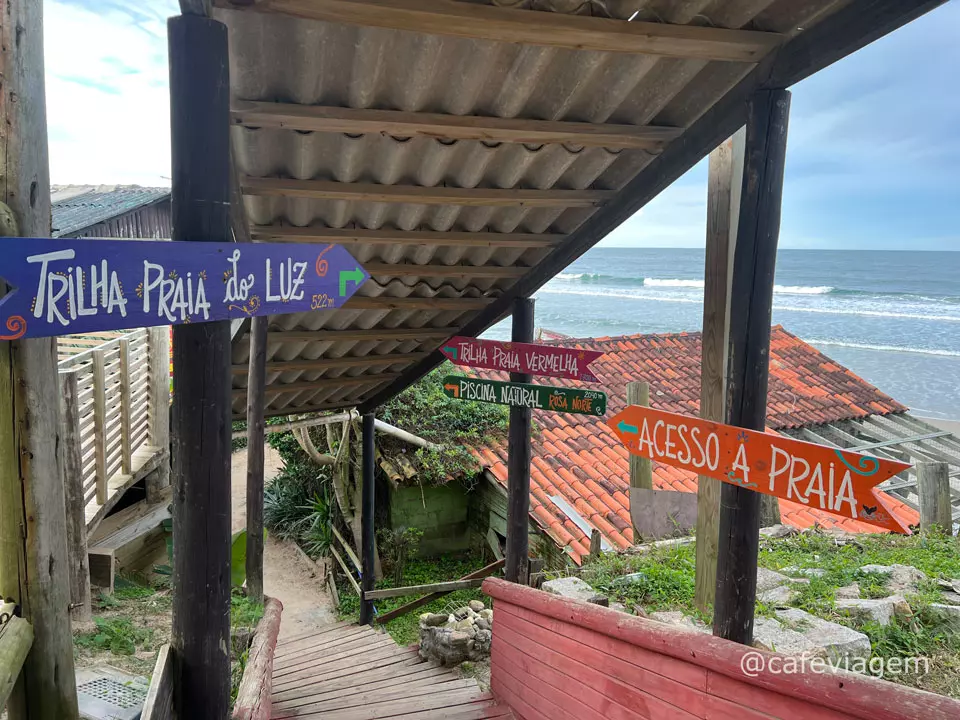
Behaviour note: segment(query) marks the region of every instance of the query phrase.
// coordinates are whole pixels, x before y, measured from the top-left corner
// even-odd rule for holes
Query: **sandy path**
[[[328,592],[312,566],[308,566],[292,543],[279,541],[268,536],[264,550],[264,590],[267,595],[280,599],[284,606],[280,634],[281,638],[305,633],[336,621],[336,615]],[[232,455],[232,531],[240,530],[245,526],[246,512],[246,450],[239,450]],[[265,448],[265,477],[268,481],[281,469],[282,461],[276,451],[267,444]]]

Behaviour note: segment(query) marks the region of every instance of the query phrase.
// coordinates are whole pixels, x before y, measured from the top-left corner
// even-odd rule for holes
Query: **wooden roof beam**
[[[294,382],[285,384],[275,384],[267,386],[264,394],[268,397],[274,397],[284,394],[333,388],[350,387],[369,385],[375,385],[392,380],[399,376],[399,373],[381,373],[374,375],[364,375],[307,381]],[[247,394],[247,388],[238,388],[232,390],[233,399],[245,398]]]
[[[364,297],[352,296],[342,308],[348,310],[421,310],[444,311],[467,311],[484,309],[497,298],[447,297],[435,297],[431,298],[411,297],[399,298],[386,296],[374,297]]]
[[[247,176],[241,179],[242,190],[245,195],[295,197],[326,200],[490,207],[595,207],[614,197],[615,192],[604,190],[578,190],[556,189],[543,190],[514,188],[479,188],[433,187],[406,185],[386,185],[371,183],[350,183],[322,180],[303,180],[284,178],[256,178]]]
[[[498,42],[594,51],[652,55],[666,57],[745,62],[757,62],[782,42],[784,36],[773,33],[602,18],[543,11],[531,11],[447,0],[255,0],[215,0],[215,5],[224,8],[286,14],[300,18]]]
[[[679,136],[683,128],[669,127],[538,120],[511,118],[468,116],[372,109],[360,109],[263,102],[241,102],[235,102],[231,114],[233,123],[245,127],[281,129],[334,133],[385,134],[400,137],[420,136],[444,139],[536,144],[568,144],[587,147],[657,150],[665,143]]]
[[[317,342],[409,340],[420,339],[446,339],[455,335],[459,329],[455,327],[431,328],[379,328],[375,327],[368,329],[325,330],[312,331],[308,330],[276,331],[271,330],[268,334],[268,342]],[[249,342],[249,333],[242,339]]]
[[[384,366],[409,363],[422,359],[427,353],[416,353],[352,356],[333,358],[302,359],[286,361],[272,361],[267,363],[266,367],[267,373],[275,373],[293,371],[316,372],[326,370],[356,368],[374,366]],[[231,366],[232,375],[242,375],[247,373],[247,363],[241,363]]]
[[[462,279],[477,278],[488,278],[497,279],[521,277],[529,268],[521,266],[503,266],[483,265],[479,266],[459,265],[427,265],[405,264],[375,263],[364,263],[363,267],[371,276],[386,277],[429,277]]]
[[[560,243],[566,236],[561,234],[507,233],[485,232],[401,230],[395,229],[335,228],[310,226],[302,227],[275,225],[261,225],[252,227],[252,235],[255,240],[285,242],[332,242],[345,245],[358,244],[403,244],[431,246],[541,248],[550,248]]]

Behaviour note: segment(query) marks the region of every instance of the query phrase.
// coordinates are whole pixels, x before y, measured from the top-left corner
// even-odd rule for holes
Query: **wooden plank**
[[[368,329],[325,330],[311,331],[307,330],[297,331],[271,331],[268,335],[268,342],[327,342],[377,340],[405,340],[420,339],[449,338],[457,332],[457,327],[432,328],[428,327],[420,328],[379,328],[375,327]]]
[[[472,703],[489,697],[478,687],[442,691],[414,698],[373,702],[361,708],[352,708],[316,713],[310,712],[298,714],[299,718],[313,718],[325,720],[370,720],[402,714],[432,710],[442,710]]]
[[[274,671],[274,678],[277,683],[285,683],[299,678],[315,676],[325,672],[341,669],[345,666],[374,661],[385,658],[400,656],[401,650],[391,639],[387,637],[388,642],[378,641],[356,645],[346,651],[340,652],[338,646],[328,649],[326,653],[305,653],[303,661],[287,665]],[[328,658],[333,659],[332,663]]]
[[[770,330],[790,99],[790,92],[783,90],[760,91],[749,100],[744,171],[744,181],[731,283],[731,292],[727,424],[762,431],[765,425],[769,364]],[[714,629],[719,637],[748,645],[752,644],[755,604],[760,518],[760,494],[750,489],[725,483],[721,491]]]
[[[249,127],[284,129],[312,132],[384,134],[403,137],[420,136],[436,138],[534,144],[569,144],[587,147],[626,148],[656,150],[664,143],[679,136],[683,129],[673,127],[539,120],[414,112],[261,102],[235,101],[231,113],[233,124]]]
[[[477,690],[476,680],[459,679],[450,674],[446,682],[414,686],[404,683],[400,689],[367,691],[356,695],[300,705],[294,710],[275,712],[271,715],[271,720],[281,720],[285,718],[298,717],[312,713],[321,713],[367,706],[374,703],[398,702],[427,695],[455,690],[470,689]]]
[[[346,387],[354,387],[368,385],[374,385],[391,380],[399,376],[399,373],[378,373],[374,375],[363,375],[287,383],[277,383],[266,386],[265,395],[274,398],[279,395],[302,392],[304,391]],[[231,391],[232,397],[239,399],[247,396],[247,388],[236,388]]]
[[[114,590],[115,570],[115,556],[113,548],[92,546],[88,548],[88,562],[91,584],[100,588],[108,594],[112,594]]]
[[[121,469],[124,474],[130,474],[132,470],[131,431],[131,384],[130,343],[127,338],[121,338],[119,342],[120,356],[120,416],[121,438]]]
[[[742,186],[746,128],[742,128],[712,151],[709,158],[708,197],[704,283],[701,362],[700,414],[703,419],[725,422],[726,381],[730,306],[730,286],[739,212],[740,195]],[[695,600],[698,607],[705,612],[712,606],[715,594],[721,482],[702,474],[698,479],[696,539]]]
[[[251,321],[249,358],[246,394],[247,448],[246,499],[246,579],[249,596],[257,603],[263,603],[264,503],[264,458],[265,426],[264,413],[266,378],[267,338],[270,316],[256,316]]]
[[[945,462],[922,462],[917,465],[917,485],[919,497],[920,526],[922,531],[929,531],[935,528],[949,535],[953,535],[953,528],[951,494],[949,475],[949,465]]]
[[[432,265],[398,264],[369,262],[364,264],[364,268],[371,276],[382,277],[436,277],[462,279],[481,278],[503,279],[520,277],[529,269],[518,265],[511,266],[481,265]]]
[[[394,354],[355,356],[348,356],[337,358],[321,358],[313,360],[308,359],[284,361],[272,361],[266,363],[266,371],[272,373],[288,372],[293,370],[308,371],[315,371],[335,369],[344,369],[382,365],[390,365],[412,362],[422,358],[427,353],[398,353]],[[232,365],[231,371],[235,375],[245,374],[248,368],[245,364]]]
[[[373,602],[368,594],[374,589],[379,561],[377,554],[375,529],[376,495],[375,464],[376,455],[375,434],[375,416],[371,413],[367,413],[362,416],[361,433],[361,531],[359,540],[361,561],[360,580],[361,584],[359,622],[365,625],[373,625],[375,615]]]
[[[149,426],[148,438],[151,445],[165,450],[164,458],[159,464],[155,474],[148,477],[146,482],[147,500],[154,501],[163,489],[170,486],[170,375],[169,328],[165,326],[148,328],[148,359],[147,414]]]
[[[360,586],[350,571],[342,557],[332,545],[330,548],[331,553],[337,561],[343,570],[347,578],[350,582],[358,596],[358,597],[362,596],[362,592]]]
[[[282,682],[275,683],[275,687],[278,692],[286,690],[348,677],[355,679],[363,676],[367,671],[394,666],[410,664],[416,665],[421,662],[415,651],[400,654],[394,653],[377,659],[343,668],[318,675],[308,673],[289,676]]]
[[[317,632],[299,636],[291,640],[285,639],[280,642],[275,657],[275,662],[279,662],[283,658],[303,652],[305,648],[312,649],[347,642],[350,638],[358,636],[366,637],[370,635],[370,630],[364,626],[360,626],[352,622],[348,622],[328,632]],[[308,643],[307,645],[296,647],[301,643]]]
[[[530,486],[532,411],[529,407],[511,407],[509,411],[508,432],[508,449],[507,524],[505,562],[505,578],[513,582],[527,584],[529,579],[529,538]],[[534,338],[534,300],[530,298],[518,298],[513,305],[511,320],[511,338],[513,342],[532,343]],[[509,375],[510,383],[532,383],[532,374],[512,371]]]
[[[652,55],[667,57],[746,62],[757,62],[782,42],[779,34],[718,28],[620,20],[553,12],[540,12],[442,0],[262,0],[252,5],[242,0],[215,0],[215,6],[288,14],[302,18],[506,43],[516,43],[570,49]]]
[[[246,176],[240,180],[244,195],[272,197],[295,197],[319,200],[352,201],[376,203],[397,203],[483,207],[571,208],[576,207],[598,207],[615,195],[612,190],[574,190],[560,189],[538,190],[518,188],[463,188],[440,186],[385,185],[370,183],[350,183],[322,180],[302,180],[287,178],[258,178]]]
[[[89,622],[92,616],[86,528],[82,457],[79,434],[80,426],[77,384],[78,373],[75,369],[60,373],[61,415],[60,429],[64,464],[64,492],[66,512],[67,562],[70,591],[70,617],[75,622]]]
[[[245,667],[233,706],[232,720],[269,720],[271,716],[270,700],[273,677],[274,655],[281,623],[282,605],[276,598],[267,598],[264,608],[264,613],[257,625]]]
[[[160,648],[148,691],[141,714],[141,720],[173,720],[174,716],[173,711],[174,680],[173,653],[170,644],[166,643]]]
[[[404,605],[391,611],[378,616],[377,621],[379,624],[383,624],[412,611],[446,595],[449,592],[435,592]],[[460,580],[466,580],[480,578],[486,578],[504,567],[505,559],[498,559],[498,560],[478,570],[463,576]]]
[[[25,660],[33,643],[34,635],[32,626],[20,617],[11,614],[16,606],[12,603],[0,604],[0,612],[10,615],[0,627],[0,712],[4,711],[9,697],[20,675]]]
[[[363,596],[369,600],[373,600],[438,592],[452,592],[458,590],[480,587],[483,581],[482,577],[477,579],[459,580],[412,586],[366,591]]]
[[[584,685],[592,688],[612,702],[618,703],[627,708],[660,706],[663,717],[671,717],[669,712],[680,697],[688,702],[683,707],[695,715],[703,709],[706,692],[706,672],[689,663],[679,676],[668,675],[670,667],[677,667],[676,661],[663,665],[660,661],[670,659],[632,647],[625,643],[617,643],[615,651],[599,637],[592,637],[588,634],[553,633],[549,628],[532,621],[529,614],[518,615],[511,606],[504,615],[505,625],[495,631],[494,643],[514,650],[514,662],[521,662],[515,653],[522,653],[553,671],[581,677]],[[526,673],[533,672],[554,678],[553,672],[524,663]],[[495,626],[500,620],[498,608]],[[578,672],[577,663],[583,667]]]
[[[173,356],[176,396],[172,406],[172,432],[175,446],[173,534],[181,551],[174,553],[171,644],[177,656],[175,705],[178,717],[224,718],[228,715],[230,699],[230,581],[230,494],[231,490],[230,389],[231,324],[230,320],[180,325],[174,327]],[[169,64],[173,240],[224,243],[233,241],[230,207],[231,171],[230,167],[228,38],[226,26],[208,18],[189,15],[169,18],[167,25]]]
[[[274,689],[273,701],[275,706],[295,705],[301,702],[310,702],[316,699],[337,697],[361,691],[365,688],[389,686],[399,683],[414,682],[420,680],[435,680],[441,676],[449,676],[449,669],[426,663],[412,663],[414,664],[395,665],[367,671],[360,676],[350,676],[335,680],[327,680],[321,684],[309,685],[277,693]]]
[[[331,524],[331,529],[335,537],[339,540],[347,555],[358,571],[361,569],[361,564],[359,559],[350,545],[344,538],[340,532]]]
[[[502,247],[523,249],[536,248],[550,248],[562,241],[565,236],[560,234],[503,233],[489,232],[435,231],[389,229],[333,228],[313,226],[301,227],[282,225],[263,225],[252,228],[253,239],[263,241],[296,242],[332,242],[346,245],[363,244],[416,245],[429,247],[442,246],[475,247],[495,248]],[[457,333],[455,328],[449,335]]]
[[[328,647],[322,648],[305,647],[302,651],[292,656],[286,656],[274,663],[274,676],[278,678],[309,666],[311,668],[317,668],[332,662],[338,662],[361,655],[368,652],[389,647],[396,648],[397,646],[389,636],[379,636],[372,638],[365,635],[355,637]]]
[[[631,454],[629,459],[630,477],[630,487],[653,489],[652,461]],[[627,405],[649,406],[649,385],[645,382],[628,382],[627,387]],[[638,542],[639,534],[634,526],[634,543]]]
[[[312,689],[309,694],[280,701],[273,700],[275,710],[292,710],[311,703],[350,698],[359,695],[368,695],[376,691],[387,691],[398,685],[411,688],[418,687],[427,687],[444,682],[452,676],[450,669],[423,663],[423,664],[401,668],[406,674],[393,674],[388,677],[354,685],[330,688],[328,684]]]
[[[485,309],[491,304],[492,298],[464,297],[435,297],[431,298],[411,297],[398,298],[385,296],[375,297],[362,297],[354,296],[341,308],[348,310],[397,310],[406,311],[423,310],[464,312]]]
[[[92,359],[94,390],[94,415],[96,466],[96,496],[98,504],[104,505],[107,500],[107,486],[108,474],[106,448],[106,405],[105,382],[104,352],[101,348],[93,352]]]

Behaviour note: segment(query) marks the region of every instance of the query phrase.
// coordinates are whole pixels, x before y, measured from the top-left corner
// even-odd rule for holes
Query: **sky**
[[[960,67],[960,0],[955,0],[793,87],[780,240],[782,248],[811,248],[960,250],[960,92],[956,92]],[[166,18],[178,12],[177,0],[45,0],[45,63],[52,183],[170,185],[169,102],[167,84]],[[707,164],[704,160],[600,243],[606,247],[702,247],[705,241]]]

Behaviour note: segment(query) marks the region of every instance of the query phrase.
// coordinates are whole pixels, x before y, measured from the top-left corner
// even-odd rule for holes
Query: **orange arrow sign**
[[[451,383],[449,384],[444,384],[444,390],[447,390],[453,393],[454,398],[459,398],[459,384],[455,383]]]
[[[891,511],[884,493],[875,488],[879,483],[908,468],[909,464],[874,457],[786,437],[703,420],[699,418],[638,406],[629,406],[607,422],[632,454],[828,512],[898,532],[909,533],[909,529]]]

